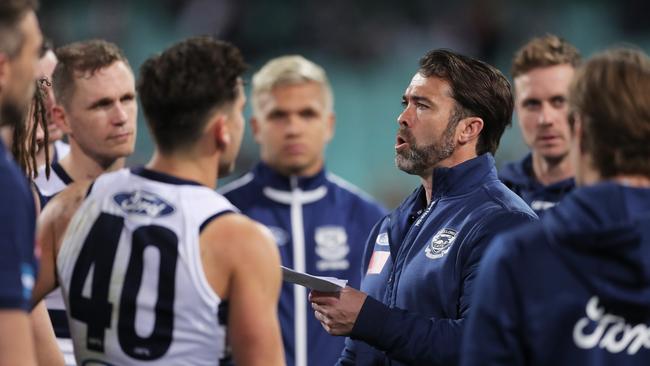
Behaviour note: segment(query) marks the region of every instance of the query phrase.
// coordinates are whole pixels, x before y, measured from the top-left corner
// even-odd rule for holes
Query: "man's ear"
[[[55,104],[51,110],[51,116],[52,120],[65,134],[72,135],[72,130],[64,108],[61,104]]]
[[[8,81],[10,70],[10,64],[9,59],[5,53],[0,52],[0,93],[2,93],[5,89],[5,87]]]
[[[326,123],[327,123],[327,127],[326,125],[327,130],[326,141],[329,142],[333,137],[335,133],[336,123],[336,116],[334,112],[330,112],[328,116]]]
[[[260,123],[255,116],[250,117],[250,122],[252,134],[255,140],[259,145],[260,142],[259,134],[260,132],[260,128],[259,123]]]
[[[584,154],[586,150],[584,144],[584,133],[583,122],[582,118],[579,114],[575,113],[570,116],[572,120],[571,124],[573,137],[572,135],[572,143],[578,154]]]
[[[213,122],[209,125],[212,130],[212,134],[216,143],[217,147],[224,149],[230,144],[231,140],[230,132],[228,127],[226,114],[219,113],[214,116]]]
[[[478,140],[479,135],[483,128],[484,124],[483,120],[481,118],[472,116],[462,119],[458,124],[457,128],[458,142],[461,144],[466,144],[474,140]]]

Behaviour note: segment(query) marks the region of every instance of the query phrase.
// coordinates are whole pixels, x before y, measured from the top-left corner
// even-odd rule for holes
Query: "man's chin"
[[[5,126],[16,127],[21,125],[25,123],[26,112],[26,108],[21,108],[17,104],[13,103],[4,103],[0,108],[0,126]]]
[[[558,162],[563,160],[569,157],[569,151],[567,150],[558,150],[560,149],[555,150],[547,149],[548,150],[544,150],[538,151],[539,156],[540,156],[545,160],[552,162]]]

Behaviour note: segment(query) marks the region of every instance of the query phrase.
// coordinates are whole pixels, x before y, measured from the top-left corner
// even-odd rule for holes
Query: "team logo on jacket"
[[[148,192],[139,190],[132,192],[120,192],[113,196],[113,199],[122,210],[128,214],[134,214],[152,217],[158,217],[168,215],[174,212],[174,207],[155,194]]]
[[[324,226],[316,228],[315,233],[315,238],[316,245],[315,252],[321,258],[316,262],[316,266],[319,271],[332,270],[345,270],[349,268],[349,262],[347,256],[350,250],[347,240],[347,234],[344,228],[340,226]]]
[[[379,233],[376,239],[376,244],[382,246],[387,246],[389,245],[389,241],[388,234],[386,233]]]
[[[457,235],[457,231],[452,229],[444,228],[436,233],[429,244],[425,250],[425,254],[428,258],[433,259],[437,259],[442,257],[446,254],[453,243]]]

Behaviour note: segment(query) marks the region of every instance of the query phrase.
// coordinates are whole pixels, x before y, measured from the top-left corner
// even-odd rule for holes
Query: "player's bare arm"
[[[201,246],[202,260],[207,279],[217,294],[230,302],[229,323],[229,337],[232,346],[235,363],[239,365],[284,365],[284,357],[277,313],[277,306],[281,284],[280,260],[276,245],[269,231],[259,224],[239,214],[228,214],[216,219],[207,227],[201,237]]]
[[[92,181],[81,181],[73,183],[51,200],[43,210],[38,220],[36,237],[41,249],[40,268],[37,280],[32,295],[32,304],[36,304],[58,286],[56,272],[56,261],[57,255],[66,231],[73,216],[85,198]]]

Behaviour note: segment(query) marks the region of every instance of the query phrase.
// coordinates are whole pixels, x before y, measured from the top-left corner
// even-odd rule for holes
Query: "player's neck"
[[[546,159],[540,155],[533,154],[532,161],[533,172],[536,179],[543,185],[548,185],[573,177],[575,173],[569,154],[559,159]]]
[[[215,190],[218,177],[218,159],[211,158],[207,158],[183,156],[179,154],[162,154],[158,151],[156,151],[146,167],[152,170],[180,178],[197,182]]]
[[[58,162],[61,166],[74,182],[75,181],[90,179],[94,179],[102,174],[123,168],[125,164],[125,158],[121,158],[105,162],[99,162],[86,155],[75,146],[71,145],[71,150],[69,154]]]

